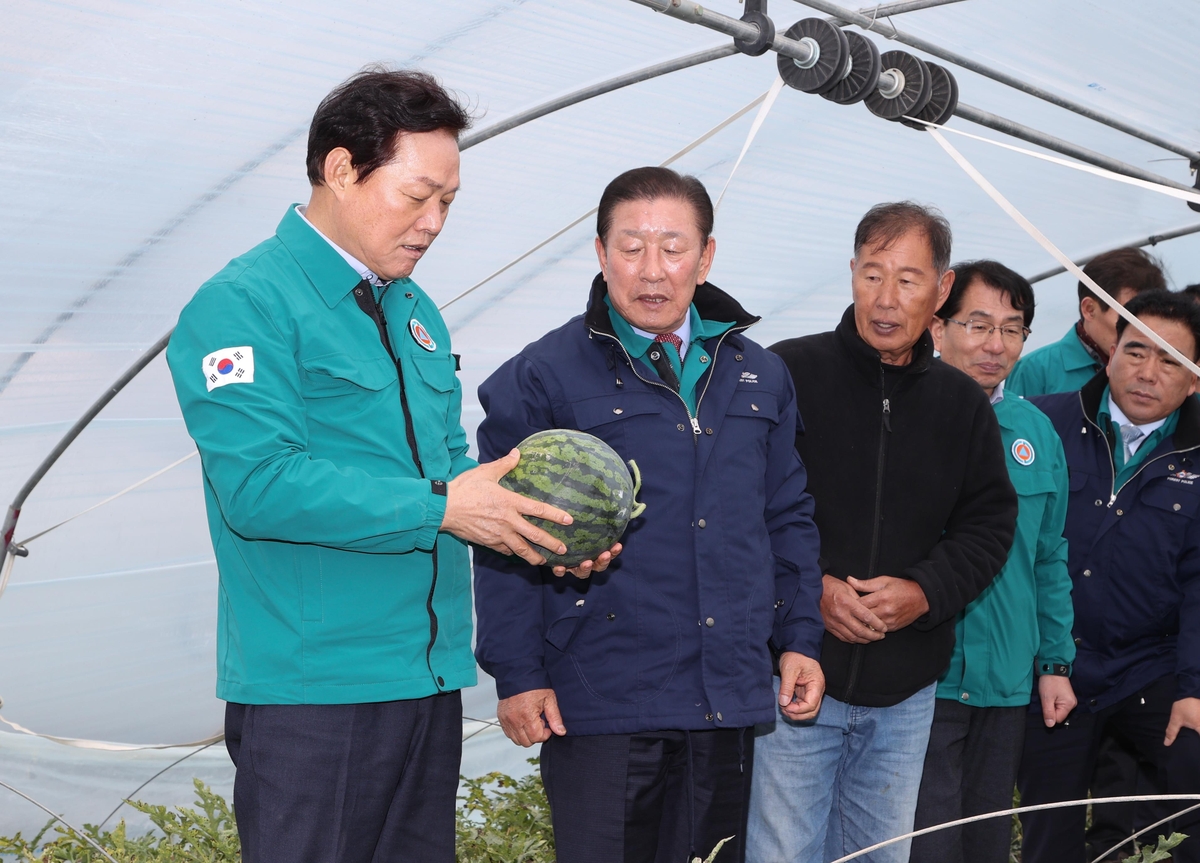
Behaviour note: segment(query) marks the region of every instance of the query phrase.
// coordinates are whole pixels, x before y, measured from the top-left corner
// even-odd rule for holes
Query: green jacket
[[[447,500],[430,486],[474,466],[460,421],[461,394],[448,332],[434,304],[412,280],[398,280],[384,290],[382,304],[398,364],[393,364],[371,316],[359,306],[360,275],[290,207],[273,237],[233,261],[202,286],[183,311],[166,353],[185,421],[201,455],[208,519],[219,571],[217,697],[239,703],[359,703],[418,698],[475,684],[468,554],[465,543],[439,530]],[[409,440],[414,440],[422,469],[414,460]]]
[[[986,589],[960,615],[956,625],[956,644],[948,669],[939,682],[936,696],[976,707],[1024,706],[1030,703],[1034,673],[1052,672],[1055,665],[1071,666],[1076,652],[1072,638],[1073,610],[1070,579],[1067,569],[1067,542],[1063,537],[1068,501],[1068,470],[1061,441],[1049,419],[1032,404],[1006,391],[1004,398],[995,405],[1011,481],[1018,495],[1019,507],[1015,538],[1006,565]]]
[[[1101,368],[1080,342],[1073,324],[1063,338],[1056,342],[1033,351],[1019,360],[1005,382],[1005,394],[1029,397],[1054,393],[1079,391]]]

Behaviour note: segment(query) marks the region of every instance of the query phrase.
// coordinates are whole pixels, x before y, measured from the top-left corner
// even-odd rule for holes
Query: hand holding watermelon
[[[540,549],[557,576],[569,571],[585,579],[594,571],[602,571],[621,550],[620,539],[631,519],[641,515],[646,506],[635,500],[641,484],[637,464],[631,461],[628,467],[614,450],[598,437],[576,430],[552,429],[535,433],[518,444],[519,463],[499,481],[504,487],[567,512],[573,517],[570,523],[545,523],[540,526],[568,547],[564,553],[547,546]]]
[[[545,524],[570,525],[573,519],[569,514],[553,506],[521,495],[500,486],[498,481],[518,464],[521,454],[515,449],[505,457],[462,473],[448,483],[446,507],[440,529],[472,543],[484,546],[505,555],[516,554],[532,564],[540,565],[546,562],[545,553],[564,554],[568,550],[562,541],[528,520],[524,516],[538,518]]]

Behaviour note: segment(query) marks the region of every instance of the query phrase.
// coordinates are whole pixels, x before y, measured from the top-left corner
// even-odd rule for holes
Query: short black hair
[[[854,240],[854,252],[856,259],[866,245],[882,249],[915,229],[924,234],[930,246],[934,265],[939,275],[949,268],[951,255],[952,233],[948,221],[939,210],[910,201],[875,204],[861,219],[856,229]]]
[[[978,280],[1006,295],[1013,309],[1023,313],[1025,327],[1030,327],[1034,317],[1035,301],[1033,288],[1029,281],[1013,270],[998,262],[991,260],[976,260],[954,264],[955,279],[946,300],[936,313],[943,320],[956,316],[961,310],[964,295],[972,282]]]
[[[703,183],[694,176],[680,174],[668,168],[652,166],[631,169],[614,178],[603,191],[597,213],[597,236],[605,243],[611,226],[613,210],[620,204],[631,201],[646,201],[669,198],[685,201],[692,206],[703,242],[707,242],[713,228],[714,214],[712,201]]]
[[[1126,310],[1138,318],[1149,316],[1182,323],[1190,329],[1194,339],[1193,360],[1200,358],[1200,306],[1189,297],[1176,293],[1165,291],[1149,291],[1132,298],[1125,306]],[[1129,324],[1123,317],[1117,319],[1116,328],[1118,343]]]
[[[306,162],[308,178],[313,187],[324,185],[324,161],[332,150],[342,146],[351,153],[351,165],[357,170],[357,182],[363,182],[376,170],[392,161],[400,134],[445,130],[456,136],[471,125],[471,118],[464,108],[429,74],[413,70],[391,70],[380,67],[372,67],[359,72],[330,92],[318,106],[310,126]]]
[[[1200,303],[1200,283],[1185,286],[1179,293],[1188,297],[1194,302]]]
[[[1139,295],[1143,292],[1168,289],[1160,264],[1142,249],[1135,247],[1122,247],[1099,255],[1089,261],[1083,268],[1084,273],[1115,298],[1120,291],[1128,289]],[[1078,281],[1078,301],[1089,297],[1095,300],[1106,310],[1109,305],[1097,296],[1083,281]]]

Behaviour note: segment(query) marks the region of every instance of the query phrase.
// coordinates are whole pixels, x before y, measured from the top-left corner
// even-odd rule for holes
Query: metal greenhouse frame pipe
[[[13,541],[16,524],[25,501],[33,490],[58,459],[106,405],[156,357],[165,349],[173,332],[172,328],[144,353],[115,381],[107,389],[75,423],[41,462],[18,492],[8,509],[0,533],[3,549],[0,553],[0,575],[7,570],[10,556],[25,556],[28,552],[14,545]],[[0,589],[4,586],[0,580]]]
[[[463,151],[491,138],[546,115],[589,99],[640,82],[739,53],[737,48],[730,44],[690,54],[657,64],[589,86],[533,107],[471,134],[465,135],[460,142],[459,149]]]
[[[959,102],[954,112],[954,116],[1077,159],[1104,169],[1157,184],[1177,188],[1191,193],[1197,191],[1193,187],[1161,176],[1096,152],[984,110]]]
[[[1117,248],[1155,246],[1161,242],[1189,235],[1200,233],[1200,223],[1195,224],[1151,235],[1120,244],[1104,251],[1110,251]],[[1033,284],[1060,274],[1066,272],[1066,267],[1059,266],[1028,277],[1028,281]],[[1104,252],[1097,253],[1074,259],[1074,263],[1079,266],[1083,266]]]
[[[828,0],[794,0],[798,3],[828,14],[866,30],[899,42],[1068,110],[1187,158],[1194,167],[1200,162],[1200,152],[1159,135],[1135,126],[1121,119],[1062,96],[923,39],[900,31],[890,24],[891,34],[874,29],[878,21],[860,13],[840,6]]]

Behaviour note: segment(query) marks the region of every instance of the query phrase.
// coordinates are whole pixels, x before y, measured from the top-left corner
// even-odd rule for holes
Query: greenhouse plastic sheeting
[[[308,119],[325,92],[368,62],[420,67],[433,73],[470,104],[479,128],[586,85],[729,40],[625,0],[459,0],[455,2],[60,2],[8,1],[0,41],[0,497],[6,503],[70,425],[173,321],[194,290],[229,259],[269,236],[290,203],[307,200],[304,157]],[[213,697],[216,574],[203,511],[198,461],[192,458],[134,491],[30,543],[0,604],[0,690],[5,718],[41,733],[135,743],[200,740],[221,730],[222,705]],[[831,328],[848,302],[852,230],[862,213],[877,201],[910,198],[939,206],[955,228],[954,258],[994,257],[1029,275],[1055,264],[922,132],[785,88],[729,186],[716,226],[717,256],[711,279],[765,319],[750,334],[762,343]],[[539,119],[463,152],[463,186],[445,230],[414,275],[443,304],[590,210],[606,182],[627,167],[663,162],[763,94],[776,78],[775,55],[729,57],[615,91]],[[1180,0],[1149,4],[966,0],[893,18],[905,30],[1189,146],[1200,145],[1200,116],[1194,100],[1200,6]],[[27,500],[16,539],[57,524],[192,452],[161,356],[94,421]],[[474,390],[496,365],[581,309],[596,268],[588,219],[444,311],[462,362],[465,422],[471,435],[482,414]],[[956,137],[958,148],[1069,256],[1077,257],[1200,221],[1181,201]],[[138,754],[87,752],[6,732],[0,739],[0,774],[51,807],[96,821],[146,776],[178,757],[180,750]],[[969,72],[955,68],[962,101],[1190,185],[1187,159]],[[718,192],[727,180],[755,115],[752,110],[674,163]],[[1058,338],[1076,316],[1074,278],[1061,275],[1040,284],[1030,349]],[[228,764],[217,745],[154,782],[143,797],[186,802],[192,774],[229,778]],[[493,731],[472,738],[466,770],[522,769],[525,754]],[[1158,245],[1173,287],[1200,280],[1200,235]],[[41,813],[14,797],[0,805],[0,833],[41,826]],[[775,0],[769,9],[780,29],[812,12],[799,4]],[[467,695],[473,712],[494,716],[494,695],[485,687]],[[738,17],[735,0],[714,0],[710,8]],[[955,118],[949,126],[1003,138]],[[901,47],[871,35],[882,49]]]

